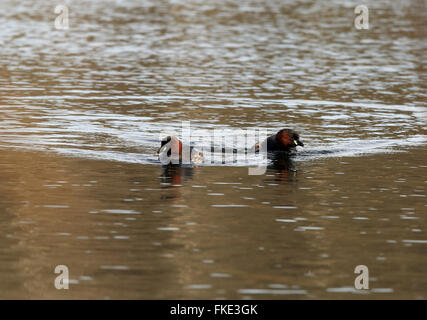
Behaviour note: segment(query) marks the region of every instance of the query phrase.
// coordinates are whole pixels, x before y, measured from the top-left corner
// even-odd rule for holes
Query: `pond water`
[[[426,41],[426,9],[424,1],[363,1],[369,9],[369,30],[357,30],[354,26],[356,1],[185,1],[90,0],[62,1],[69,8],[69,29],[55,29],[55,5],[50,1],[4,0],[0,7],[0,298],[181,299],[248,299],[427,298],[426,99],[425,45]],[[304,145],[291,159],[270,162],[265,175],[248,175],[247,164],[205,164],[201,166],[164,169],[155,155],[162,132],[179,131],[183,121],[190,121],[193,129],[208,132],[218,129],[235,130],[261,128],[273,133],[286,126],[299,132]],[[355,266],[364,264],[369,268],[370,290],[362,291],[354,289]],[[71,281],[69,290],[55,290],[56,265],[67,265]]]

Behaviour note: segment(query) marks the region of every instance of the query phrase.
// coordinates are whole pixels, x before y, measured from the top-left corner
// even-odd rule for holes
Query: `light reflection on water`
[[[221,4],[211,1],[96,1],[82,0],[70,2],[70,30],[54,30],[54,10],[50,1],[1,1],[0,64],[0,277],[2,298],[333,298],[360,297],[426,298],[426,191],[425,137],[426,103],[423,63],[425,35],[425,6],[420,0],[398,8],[390,1],[367,1],[371,12],[371,30],[359,31],[353,28],[354,8],[358,1],[226,1]],[[272,133],[285,126],[298,130],[306,147],[291,159],[272,159],[264,176],[247,176],[247,162],[223,166],[213,165],[164,169],[158,163],[155,155],[161,130],[180,131],[181,121],[189,121],[195,130],[266,128]],[[355,265],[368,264],[371,277],[370,292],[364,293],[353,289]],[[53,288],[54,266],[61,264],[70,266],[71,288],[67,293]]]

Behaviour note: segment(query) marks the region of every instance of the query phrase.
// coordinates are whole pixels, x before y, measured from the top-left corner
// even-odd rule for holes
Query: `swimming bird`
[[[259,142],[255,144],[255,152],[259,152],[261,147],[266,143],[266,148],[268,153],[281,152],[286,152],[288,153],[294,150],[298,146],[304,146],[303,142],[301,141],[298,133],[291,129],[282,129],[275,134],[270,136],[262,142],[260,144]]]
[[[161,140],[161,145],[157,152],[160,161],[165,164],[181,164],[182,162],[193,163],[203,163],[203,154],[192,146],[188,146],[183,144],[177,137],[173,136],[167,136]],[[187,156],[188,152],[183,152],[183,150],[189,150],[190,157]]]
[[[159,160],[165,164],[181,164],[182,162],[193,163],[203,163],[204,158],[202,153],[192,146],[185,146],[176,136],[168,136],[162,139],[160,148],[158,150]],[[242,149],[241,152],[247,152],[251,150],[256,152],[260,152],[262,148],[266,144],[267,153],[289,153],[297,148],[297,146],[305,146],[301,141],[298,133],[291,129],[282,129],[275,134],[270,136],[263,141],[255,144],[252,149]],[[232,153],[238,153],[239,149],[232,149]],[[211,147],[211,152],[215,152],[214,147]],[[222,153],[225,153],[225,148],[221,148]],[[187,152],[183,152],[183,150],[187,150]],[[190,156],[188,159],[188,153]]]

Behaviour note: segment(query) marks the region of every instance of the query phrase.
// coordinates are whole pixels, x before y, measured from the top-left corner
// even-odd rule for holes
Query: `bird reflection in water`
[[[269,153],[268,156],[269,164],[267,165],[266,182],[271,183],[287,183],[291,181],[295,181],[297,176],[297,169],[292,158],[293,154],[281,152],[277,153]],[[180,189],[175,187],[177,187],[193,179],[196,172],[199,168],[196,166],[190,165],[186,166],[182,165],[168,165],[162,167],[162,172],[160,176],[161,188],[169,188]],[[173,194],[168,193],[164,198],[176,198]]]
[[[268,155],[269,163],[267,166],[267,175],[270,175],[266,179],[266,183],[287,183],[296,180],[297,174],[297,170],[294,162],[292,159],[292,154],[280,152],[281,153],[272,153]],[[274,177],[271,176],[274,175]]]
[[[174,165],[169,165],[165,166],[162,166],[162,172],[159,178],[161,187],[168,190],[160,196],[162,200],[169,199],[176,199],[181,197],[181,191],[179,187],[180,186],[188,181],[192,180],[197,167],[192,166]]]
[[[160,181],[164,187],[169,187],[175,185],[180,185],[185,182],[192,179],[194,174],[195,167],[191,166],[174,165],[162,166],[162,173],[160,177]]]

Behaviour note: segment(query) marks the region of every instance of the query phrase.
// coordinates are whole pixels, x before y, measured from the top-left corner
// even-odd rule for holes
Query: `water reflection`
[[[268,153],[268,164],[266,170],[266,175],[269,177],[274,176],[273,180],[267,177],[266,182],[272,182],[285,183],[296,178],[297,172],[297,168],[293,160],[296,155],[294,152],[293,154],[282,152]],[[197,170],[203,170],[203,167],[192,165],[175,164],[175,165],[170,164],[168,165],[162,166],[162,172],[160,176],[160,184],[162,188],[171,188],[188,183],[193,177]],[[228,157],[227,153],[224,157]],[[228,156],[232,158],[232,155]]]
[[[273,174],[275,178],[271,181],[278,183],[284,183],[289,182],[296,179],[298,170],[293,160],[294,155],[290,155],[285,153],[275,153],[270,156],[270,163],[267,167],[267,175]]]
[[[165,187],[168,187],[172,185],[180,185],[192,179],[195,170],[198,170],[192,166],[174,165],[162,166],[162,173],[160,177],[161,185]]]

